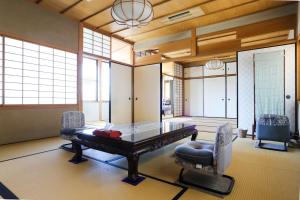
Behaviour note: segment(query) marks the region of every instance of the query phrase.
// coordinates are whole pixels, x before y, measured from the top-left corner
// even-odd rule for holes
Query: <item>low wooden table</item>
[[[94,136],[93,133],[94,129],[89,129],[77,132],[77,138],[72,141],[73,147],[75,151],[75,155],[70,161],[74,163],[79,163],[84,161],[87,159],[82,158],[82,150],[81,145],[104,152],[121,155],[127,158],[128,164],[128,177],[122,180],[135,186],[145,178],[138,175],[138,162],[140,155],[158,149],[187,137],[192,136],[192,140],[196,139],[198,132],[195,128],[195,125],[191,125],[183,123],[167,122],[158,122],[156,123],[137,123],[122,125],[117,125],[110,128],[112,130],[119,130],[122,134],[121,138],[116,139],[100,136]]]

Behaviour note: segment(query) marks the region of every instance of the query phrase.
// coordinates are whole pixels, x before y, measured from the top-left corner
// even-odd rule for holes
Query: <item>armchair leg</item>
[[[284,148],[286,152],[287,150],[287,142],[284,142]]]
[[[183,173],[184,169],[181,169],[179,176],[179,182],[185,185],[191,186],[205,190],[211,193],[214,193],[220,195],[226,195],[230,194],[233,188],[235,181],[233,177],[225,175],[219,176],[221,175],[210,175],[198,173],[194,171],[187,170],[185,174],[183,176]]]
[[[183,182],[183,176],[184,168],[182,168],[179,175],[179,181],[182,182]]]

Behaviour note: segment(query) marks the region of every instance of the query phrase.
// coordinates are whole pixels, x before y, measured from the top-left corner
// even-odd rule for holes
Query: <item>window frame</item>
[[[101,90],[100,92],[101,86],[101,60],[95,57],[88,56],[84,54],[83,56],[83,60],[85,58],[93,60],[97,61],[96,62],[96,75],[97,73],[96,80],[96,99],[94,100],[84,100],[83,93],[83,81],[84,83],[83,74],[83,61],[82,63],[82,67],[81,80],[82,97],[82,102],[100,102],[101,100]]]
[[[2,93],[1,97],[2,101],[0,104],[0,110],[12,110],[17,109],[15,110],[26,109],[41,109],[39,108],[46,109],[65,108],[76,109],[79,107],[80,103],[79,93],[81,88],[78,87],[79,75],[79,61],[80,56],[78,52],[71,49],[65,48],[60,47],[36,40],[33,40],[18,36],[11,34],[0,32],[2,43],[2,47],[1,51],[2,55],[2,73],[0,73],[0,76],[2,76],[2,91],[0,90]],[[22,97],[22,104],[5,104],[5,74],[6,76],[5,70],[6,66],[5,65],[5,38],[9,38],[21,41],[23,45],[25,43],[31,43],[35,45],[53,49],[53,51],[56,50],[64,51],[66,53],[71,53],[76,55],[76,58],[72,59],[76,61],[76,64],[73,64],[74,67],[76,67],[76,81],[76,92],[74,96],[76,96],[76,103],[66,103],[66,85],[64,86],[65,90],[65,103],[63,104],[59,103],[55,104],[54,101],[54,88],[52,94],[52,104],[23,104],[23,94]],[[22,44],[22,57],[24,57],[24,48]],[[22,87],[22,94],[24,92]],[[65,54],[65,60],[67,57]],[[22,85],[24,84],[22,80]],[[52,86],[54,87],[54,82]],[[22,64],[23,65],[23,60],[22,60]],[[67,62],[64,63],[67,65]],[[23,71],[23,66],[22,65],[22,69]],[[52,62],[54,62],[54,58],[53,60]],[[64,81],[66,82],[66,78]],[[65,68],[66,71],[66,65]],[[54,77],[54,72],[53,75]],[[23,75],[22,78],[23,80]],[[40,55],[40,51],[39,52]]]
[[[131,67],[134,67],[134,59],[135,53],[133,49],[133,43],[131,43],[123,39],[109,35],[108,34],[98,30],[94,30],[94,28],[89,26],[85,24],[85,25],[82,26],[82,37],[81,35],[82,43],[82,49],[83,57],[86,56],[88,56],[100,59],[105,60],[109,62],[112,62],[120,64]],[[109,57],[102,56],[87,52],[84,51],[84,28],[88,29],[94,32],[101,34],[105,37],[109,37],[110,39],[110,48]],[[131,60],[131,64],[126,63],[122,62],[112,59],[112,38],[119,40],[132,46],[130,58]]]

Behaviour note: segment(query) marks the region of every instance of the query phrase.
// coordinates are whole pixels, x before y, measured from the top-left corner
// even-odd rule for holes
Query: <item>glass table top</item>
[[[130,142],[136,142],[148,139],[153,137],[158,136],[174,131],[189,127],[194,127],[195,125],[185,123],[177,122],[141,122],[139,123],[132,123],[128,124],[116,125],[108,123],[106,125],[94,127],[89,127],[89,129],[86,129],[79,132],[79,134],[82,134],[93,135],[93,131],[97,128],[97,129],[112,130],[117,130],[121,132],[122,133],[121,137],[121,141],[122,140]],[[102,137],[100,136],[94,136],[97,137]]]

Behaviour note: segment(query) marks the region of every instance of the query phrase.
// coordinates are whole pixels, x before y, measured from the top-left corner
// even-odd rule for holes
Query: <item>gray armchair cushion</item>
[[[85,126],[85,118],[83,113],[78,111],[68,111],[63,113],[61,122],[62,126],[62,128],[81,128]]]
[[[273,126],[289,126],[289,120],[287,116],[278,115],[272,114],[264,114],[259,117],[257,121],[258,121],[257,123],[258,125]]]
[[[85,129],[85,118],[83,113],[78,111],[69,111],[63,113],[61,121],[62,125],[61,125],[62,127],[60,133],[62,138],[68,140],[72,140],[76,138],[76,133],[78,130],[82,130]]]
[[[230,124],[228,123],[225,124],[220,126],[219,126],[217,130],[215,145],[214,152],[214,161],[217,167],[217,173],[220,174],[224,174],[225,169],[230,165],[232,157],[232,128]]]
[[[232,129],[229,123],[219,126],[217,131],[215,144],[204,143],[197,141],[192,141],[178,146],[175,150],[176,162],[184,167],[192,168],[197,168],[197,164],[203,165],[203,168],[199,169],[202,173],[211,172],[212,169],[215,174],[223,175],[225,170],[229,165],[231,161],[232,151]]]
[[[200,164],[204,166],[213,164],[213,153],[214,145],[212,144],[205,143],[194,141],[190,141],[190,142],[180,145],[175,149],[175,154],[180,158],[193,163],[194,164]]]
[[[290,126],[288,117],[279,115],[262,115],[257,119],[256,130],[256,135],[258,140],[268,140],[282,142],[286,142],[289,140],[290,136]]]

